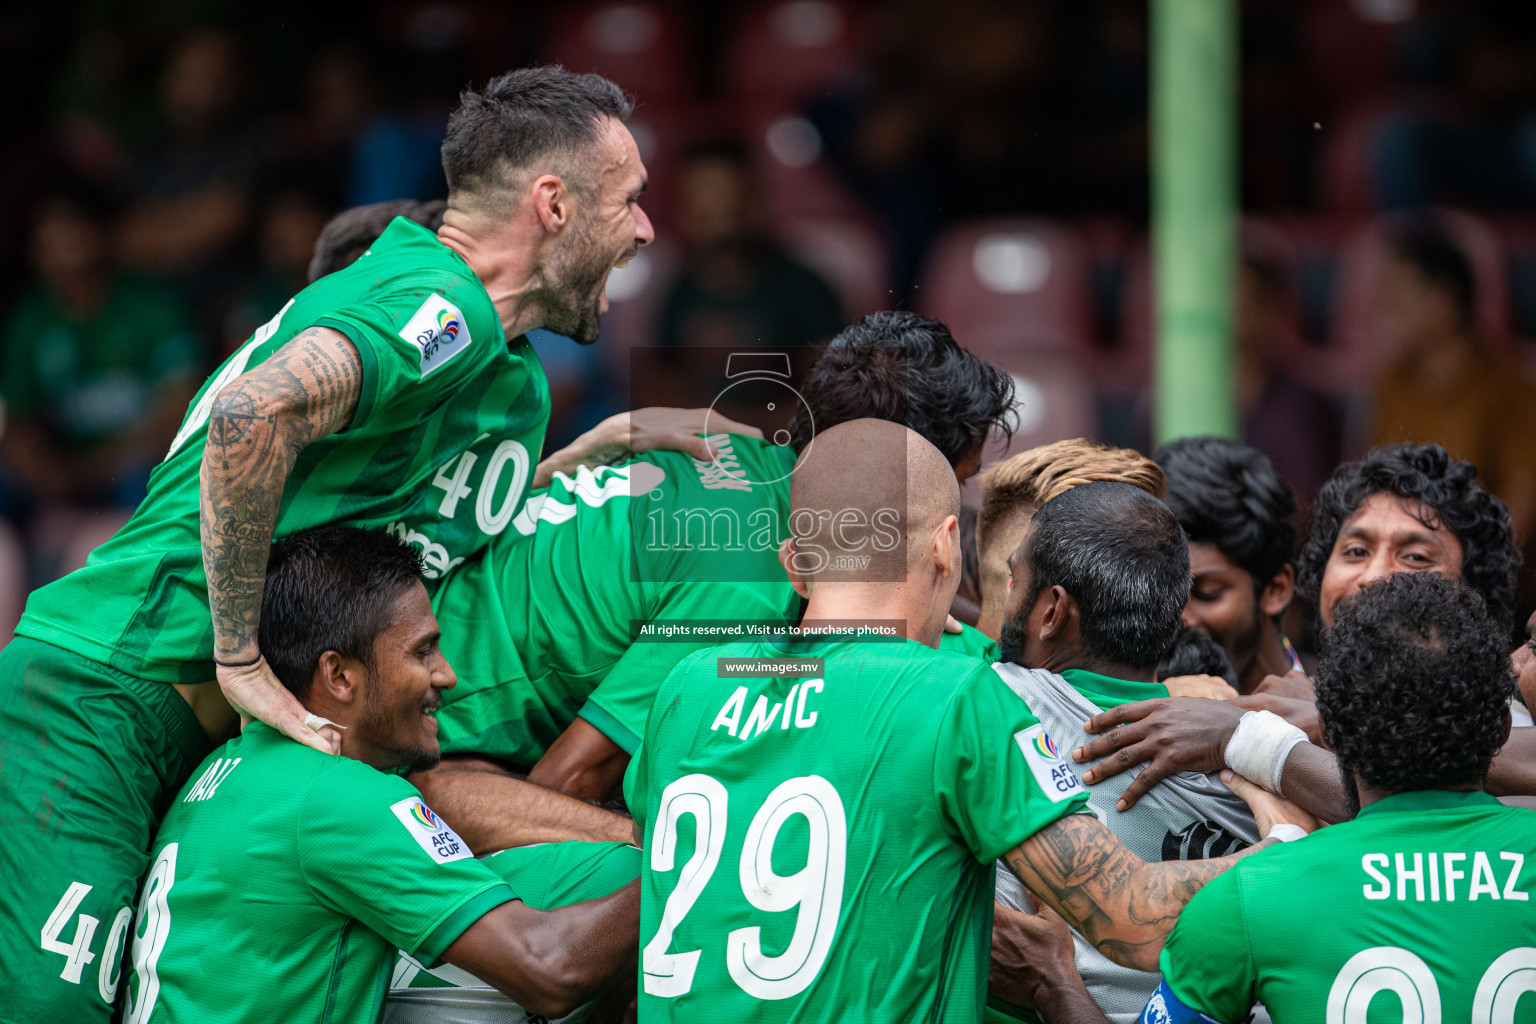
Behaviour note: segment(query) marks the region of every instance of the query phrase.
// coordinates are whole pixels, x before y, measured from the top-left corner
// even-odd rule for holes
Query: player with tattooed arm
[[[612,82],[555,68],[531,68],[494,79],[481,91],[466,91],[442,146],[450,198],[439,233],[397,219],[357,262],[299,292],[203,385],[136,515],[82,569],[32,595],[14,641],[0,655],[0,817],[11,829],[0,863],[0,1021],[105,1020],[114,1002],[129,910],[162,805],[241,711],[318,750],[336,750],[335,731],[310,728],[303,709],[266,666],[257,639],[267,554],[273,537],[336,522],[387,530],[421,550],[431,585],[509,526],[531,481],[549,414],[548,385],[523,332],[542,325],[587,342],[596,339],[607,274],[654,236],[639,200],[647,175],[624,122],[631,105]],[[595,809],[530,786],[522,820],[558,825],[525,837],[617,839],[611,820]]]
[[[1115,961],[1150,969],[1178,912],[1199,887],[1243,856],[1149,864],[1129,851],[1085,808],[1086,794],[1026,705],[975,657],[936,649],[958,581],[958,484],[939,450],[901,425],[865,418],[821,432],[797,463],[791,484],[792,535],[779,552],[793,583],[808,601],[804,624],[827,623],[828,634],[770,637],[697,652],[673,670],[656,696],[639,753],[626,775],[626,798],[643,835],[640,1021],[979,1020],[985,998],[993,911],[992,861],[1001,858],[1030,891]],[[1255,807],[1265,834],[1293,812],[1279,799],[1261,794]]]

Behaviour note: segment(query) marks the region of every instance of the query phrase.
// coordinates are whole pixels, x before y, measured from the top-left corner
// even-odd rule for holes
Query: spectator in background
[[[238,118],[243,70],[235,36],[222,29],[199,29],[184,35],[174,47],[160,80],[161,128],[132,153],[123,184],[132,201],[119,230],[124,261],[166,276],[200,303],[228,289],[239,278],[239,244],[251,211],[251,186],[261,152],[258,134]]]
[[[262,204],[255,241],[256,265],[235,295],[223,322],[221,357],[232,352],[247,340],[258,327],[273,317],[289,299],[309,283],[308,271],[316,240],[332,212],[324,201],[310,190],[296,185],[274,189]]]
[[[1242,419],[1243,441],[1269,457],[1279,475],[1291,484],[1303,502],[1311,499],[1341,459],[1341,423],[1335,404],[1297,379],[1281,364],[1281,333],[1292,320],[1287,311],[1291,301],[1290,283],[1281,267],[1251,247],[1247,247],[1238,272],[1236,396]]]
[[[1536,505],[1536,462],[1529,453],[1530,439],[1536,435],[1536,388],[1517,365],[1493,351],[1473,325],[1476,284],[1466,255],[1432,221],[1417,221],[1397,229],[1384,277],[1380,320],[1388,348],[1389,367],[1376,394],[1371,443],[1375,445],[1408,441],[1437,442],[1455,457],[1473,463],[1486,487],[1504,500],[1517,535],[1530,536]]]
[[[675,229],[686,245],[685,262],[663,301],[658,337],[659,345],[729,348],[805,345],[825,341],[842,328],[843,314],[839,300],[830,286],[769,238],[758,221],[761,209],[745,146],[735,141],[714,141],[695,148],[686,156],[678,174],[680,198]]]
[[[39,202],[29,245],[35,281],[11,310],[4,326],[0,381],[9,419],[0,444],[0,494],[11,491],[11,515],[32,520],[31,547],[36,568],[46,578],[84,562],[84,554],[116,529],[145,494],[148,474],[164,455],[198,377],[197,345],[187,310],[173,293],[151,280],[121,272],[111,260],[112,210],[105,198],[84,188],[69,188]]]

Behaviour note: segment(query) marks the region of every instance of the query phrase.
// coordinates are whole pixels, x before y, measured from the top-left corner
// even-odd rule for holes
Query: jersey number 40
[[[845,809],[837,791],[825,778],[814,775],[789,779],[774,789],[752,819],[742,847],[739,870],[742,895],[756,909],[767,912],[798,911],[789,946],[778,957],[763,954],[760,927],[732,929],[726,937],[726,961],[731,978],[747,995],[764,1000],[786,999],[801,993],[813,982],[827,959],[840,917],[846,865],[847,839]],[[710,775],[692,774],[676,780],[663,790],[650,846],[652,871],[674,871],[680,819],[686,814],[695,818],[696,846],[666,902],[659,929],[642,950],[642,964],[645,992],[656,997],[677,997],[690,992],[702,950],[668,952],[674,933],[704,890],[718,866],[725,845],[728,801],[726,788]],[[810,827],[806,866],[792,875],[780,876],[772,869],[773,847],[788,819],[802,815]]]

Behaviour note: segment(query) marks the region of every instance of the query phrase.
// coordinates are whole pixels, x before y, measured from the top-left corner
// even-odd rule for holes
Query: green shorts
[[[115,1003],[133,933],[132,915],[139,883],[147,868],[151,840],[168,803],[212,746],[187,703],[169,684],[142,680],[46,643],[18,636],[0,654],[0,930],[0,1023],[107,1021]]]

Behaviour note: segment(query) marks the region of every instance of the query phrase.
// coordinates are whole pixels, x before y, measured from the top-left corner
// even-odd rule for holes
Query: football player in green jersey
[[[1324,731],[1360,807],[1358,818],[1239,864],[1194,896],[1160,956],[1165,980],[1142,1014],[1142,1022],[1237,1024],[1261,1000],[1275,1022],[1456,1021],[1481,1024],[1536,1020],[1536,916],[1531,909],[1531,890],[1536,887],[1536,812],[1503,806],[1483,789],[1491,761],[1509,735],[1512,680],[1505,644],[1505,626],[1469,587],[1435,572],[1395,575],[1362,588],[1333,609],[1333,625],[1325,634],[1314,683]]]
[[[708,462],[677,453],[651,453],[627,464],[558,477],[477,560],[471,561],[438,591],[434,608],[448,628],[447,649],[462,678],[440,713],[445,750],[532,769],[529,779],[590,800],[613,796],[640,738],[656,689],[673,666],[694,651],[720,641],[638,635],[640,626],[660,620],[738,622],[798,619],[801,605],[776,558],[777,547],[787,533],[788,489],[794,453],[810,443],[813,432],[854,418],[876,416],[905,423],[938,446],[960,480],[974,472],[983,445],[994,429],[1007,433],[1012,403],[1011,379],[961,348],[941,322],[904,311],[873,313],[838,333],[799,388],[805,402],[785,447],[739,436],[714,437],[718,457]],[[415,780],[478,849],[501,848],[494,797],[478,791],[500,785],[494,773],[476,771],[450,780],[456,762],[448,760],[432,779]],[[967,626],[960,633],[945,632],[940,646],[995,661],[995,643]]]
[[[1085,793],[1025,704],[973,657],[935,650],[958,582],[958,486],[943,454],[915,433],[889,421],[855,420],[824,431],[801,457],[792,480],[791,537],[780,550],[788,573],[809,602],[802,627],[824,622],[838,632],[741,642],[694,654],[672,671],[656,697],[640,751],[626,776],[626,796],[644,841],[640,1021],[678,1020],[845,1021],[980,1020],[985,993],[993,901],[991,860],[1001,857],[1035,895],[1117,961],[1150,968],[1177,913],[1196,889],[1236,859],[1146,864],[1084,809]],[[1283,803],[1271,797],[1258,803],[1261,814],[1285,815]]]
[[[159,809],[241,710],[320,750],[333,750],[338,738],[308,726],[304,711],[266,668],[256,639],[267,552],[272,537],[335,522],[389,529],[421,550],[431,576],[440,577],[509,526],[529,485],[549,414],[547,385],[523,331],[543,324],[585,341],[595,338],[607,273],[653,236],[639,201],[646,174],[623,120],[630,105],[612,82],[536,67],[498,78],[465,100],[450,122],[444,152],[451,197],[438,235],[398,219],[359,261],[300,292],[202,387],[135,517],[79,571],[32,594],[14,640],[0,654],[0,817],[17,833],[0,858],[0,1020],[105,1020],[117,971],[110,924],[132,902]],[[607,817],[594,814],[592,838],[612,838]],[[558,795],[527,786],[527,800],[547,803]]]
[[[480,861],[504,879],[523,902],[537,910],[546,910],[607,896],[638,881],[642,851],[630,844],[571,841],[513,848],[485,857]],[[401,952],[390,981],[390,990],[380,1024],[537,1024],[538,1020],[490,984],[447,962],[431,968],[406,951]],[[628,985],[619,985],[606,995],[549,1024],[578,1024],[601,1015],[607,1020],[626,1010],[634,995],[633,977]]]
[[[270,666],[303,706],[341,732],[340,757],[299,745],[259,721],[211,754],[174,801],[155,840],[155,855],[132,932],[124,1017],[134,1024],[191,1020],[224,1024],[327,1020],[342,1024],[376,1022],[399,949],[427,968],[442,960],[485,980],[535,1013],[556,1017],[569,1013],[627,974],[636,946],[638,887],[631,884],[592,900],[546,911],[529,906],[503,876],[478,860],[397,771],[430,766],[440,756],[434,710],[456,676],[441,652],[417,551],[385,532],[332,526],[288,536],[272,548],[259,638]],[[125,910],[111,933],[120,942],[129,920]]]

